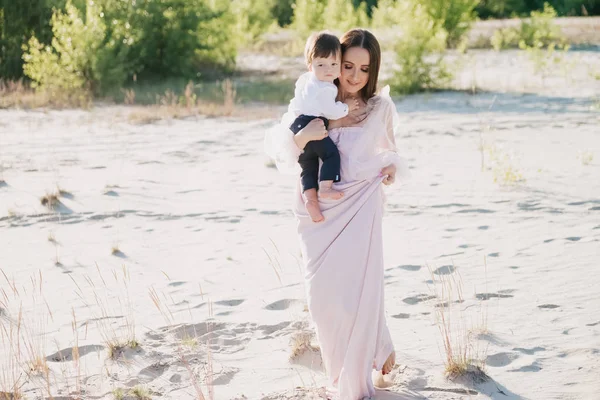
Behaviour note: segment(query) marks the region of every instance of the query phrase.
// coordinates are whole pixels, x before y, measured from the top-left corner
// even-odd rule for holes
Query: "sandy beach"
[[[301,354],[290,360],[295,345],[313,332],[305,305],[302,267],[291,206],[295,177],[278,174],[263,153],[263,135],[276,119],[210,118],[199,116],[141,124],[130,122],[131,106],[99,106],[89,110],[0,110],[0,329],[0,392],[13,392],[15,381],[27,399],[114,399],[121,387],[126,398],[198,399],[200,390],[206,398],[280,400],[322,398],[327,384],[315,342],[296,349]],[[515,60],[516,52],[472,52],[475,61],[456,78],[458,88],[477,87],[480,92],[458,91],[423,94],[396,99],[403,129],[396,142],[411,166],[412,180],[386,189],[388,205],[384,222],[386,313],[397,353],[397,368],[380,383],[377,399],[598,399],[600,388],[600,310],[598,254],[600,249],[600,83],[588,71],[600,66],[599,52],[573,52],[575,65],[566,78],[557,70],[543,80]],[[490,379],[482,383],[451,382],[444,378],[444,349],[439,327],[440,283],[450,278],[462,285],[462,300],[456,304],[473,353],[480,358]],[[42,196],[57,194],[53,209],[41,203]],[[285,106],[272,109],[276,116]]]

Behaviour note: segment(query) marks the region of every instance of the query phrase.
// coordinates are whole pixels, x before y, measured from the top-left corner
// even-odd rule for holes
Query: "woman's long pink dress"
[[[307,214],[299,185],[294,208],[306,271],[305,277],[309,311],[314,322],[324,364],[332,385],[338,388],[340,400],[354,400],[375,395],[371,374],[373,368],[380,370],[394,348],[384,315],[384,295],[382,225],[384,201],[381,168],[393,163],[398,167],[397,178],[407,177],[408,171],[396,151],[394,134],[397,118],[395,107],[387,91],[369,100],[369,105],[372,109],[362,126],[333,129],[329,134],[338,147],[341,158],[341,182],[335,184],[335,188],[344,192],[342,200],[320,200],[321,209],[325,217],[325,222],[314,223]],[[300,151],[295,145],[290,131],[284,132],[292,116],[286,114],[279,125],[267,134],[265,143],[268,154],[273,157],[282,171],[293,171]]]

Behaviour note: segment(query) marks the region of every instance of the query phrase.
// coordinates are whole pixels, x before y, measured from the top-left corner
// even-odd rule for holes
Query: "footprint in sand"
[[[559,305],[551,304],[542,304],[544,305],[539,305],[538,308],[543,309],[555,309],[560,307]]]
[[[73,360],[73,349],[74,348],[70,347],[59,351],[46,357],[46,360],[52,362],[65,362]],[[97,352],[101,351],[105,349],[105,347],[101,345],[86,345],[78,347],[78,356],[81,357],[93,352]]]
[[[483,300],[482,301],[488,300],[492,298],[510,298],[514,297],[514,296],[510,294],[498,293],[478,293],[474,296],[479,300]]]
[[[410,297],[404,298],[403,301],[404,302],[410,305],[414,305],[424,301],[427,301],[435,298],[435,296],[423,294],[418,294],[418,295]]]
[[[282,334],[286,332],[279,332],[286,328],[290,325],[290,321],[284,321],[280,323],[273,325],[263,325],[259,326],[255,329],[260,330],[261,330],[263,334],[268,336],[263,337],[262,339],[266,338],[271,337],[272,334],[277,332],[278,334],[274,336],[279,336],[279,334]]]
[[[168,364],[163,362],[158,362],[151,365],[140,370],[138,375],[144,383],[148,383],[161,376],[162,376],[166,369],[168,369]]]
[[[442,266],[433,271],[434,274],[437,275],[448,275],[454,272],[455,271],[455,267],[451,265],[446,265]]]
[[[233,300],[228,300],[218,301],[213,304],[228,306],[231,307],[235,307],[240,305],[245,301],[242,299],[231,299]]]
[[[409,271],[418,271],[422,268],[421,267],[420,265],[403,265],[396,267],[402,269]]]
[[[525,354],[530,355],[532,355],[540,351],[545,351],[545,348],[541,347],[535,347],[530,349],[524,348],[513,348],[514,351],[518,351]]]
[[[210,333],[215,332],[227,328],[225,323],[214,322],[214,323],[201,322],[196,324],[186,324],[179,326],[172,331],[176,338],[180,340],[191,338],[200,337]]]
[[[509,371],[512,372],[537,372],[541,370],[542,368],[536,363],[538,362],[535,362],[531,364],[530,365],[521,367],[517,369],[511,370]]]
[[[515,359],[519,358],[519,355],[515,353],[500,352],[492,355],[487,356],[486,361],[485,359],[486,365],[493,367],[504,367],[512,363]]]
[[[294,305],[301,305],[302,303],[301,301],[294,299],[284,299],[277,301],[270,304],[265,307],[265,309],[270,310],[280,311],[285,310],[289,308]]]

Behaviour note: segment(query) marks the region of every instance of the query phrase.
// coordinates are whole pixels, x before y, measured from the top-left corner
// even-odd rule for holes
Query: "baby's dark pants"
[[[333,141],[328,137],[323,138],[325,139],[308,142],[304,149],[304,153],[299,156],[299,163],[301,167],[301,181],[303,192],[309,189],[318,189],[318,181],[329,181],[340,182],[340,156],[337,148]],[[300,115],[289,128],[296,134],[308,124],[312,120],[316,118],[322,119],[327,130],[329,120],[323,117]],[[319,159],[323,160],[319,175]]]

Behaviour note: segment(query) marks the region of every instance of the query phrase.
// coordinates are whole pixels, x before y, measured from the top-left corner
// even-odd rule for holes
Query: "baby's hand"
[[[348,107],[348,111],[349,113],[358,109],[359,107],[359,102],[357,99],[349,98],[344,101],[344,102]]]

